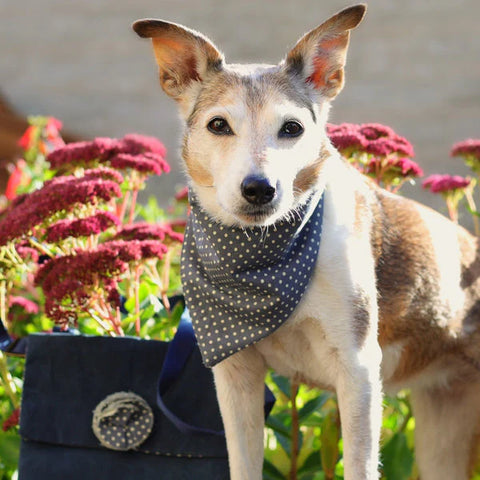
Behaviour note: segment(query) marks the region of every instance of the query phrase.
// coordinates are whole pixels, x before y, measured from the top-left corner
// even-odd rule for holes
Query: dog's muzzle
[[[241,192],[243,197],[252,205],[265,205],[271,202],[274,198],[276,194],[276,188],[272,186],[268,179],[258,176],[247,176],[241,184]]]

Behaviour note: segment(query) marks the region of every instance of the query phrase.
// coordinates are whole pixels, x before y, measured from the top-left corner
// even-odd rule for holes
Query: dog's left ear
[[[344,82],[344,69],[351,28],[355,28],[362,20],[366,11],[366,4],[359,4],[343,10],[335,15],[318,27],[303,36],[289,53],[285,61],[285,66],[288,72],[300,77],[306,82],[310,84],[323,96],[332,99],[342,90]]]
[[[221,69],[223,62],[223,56],[217,49],[212,42],[200,33],[178,24],[155,19],[143,19],[133,23],[132,27],[139,36],[145,38],[151,38],[153,45],[155,57],[159,68],[159,75],[160,83],[165,93],[180,102],[191,94],[198,90],[202,82],[210,73]]]

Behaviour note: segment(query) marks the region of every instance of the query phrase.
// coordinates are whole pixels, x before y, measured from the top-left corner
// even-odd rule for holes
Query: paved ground
[[[315,26],[353,0],[243,0],[234,2],[230,0],[84,0],[77,2],[62,0],[0,0],[0,87],[15,107],[25,114],[50,114],[62,119],[69,130],[82,136],[119,135],[132,131],[156,135],[166,143],[174,169],[173,180],[159,179],[149,184],[149,190],[164,199],[182,179],[178,152],[180,133],[175,106],[157,88],[156,71],[148,42],[139,40],[129,27],[133,20],[144,17],[159,17],[182,23],[205,33],[220,46],[230,61],[279,61],[303,32]],[[478,33],[479,0],[371,0],[366,21],[353,33],[348,63],[346,88],[335,102],[331,119],[335,122],[382,122],[390,125],[414,144],[418,161],[427,172],[466,172],[458,162],[448,156],[450,144],[468,137],[480,138],[480,37]],[[434,198],[417,190],[411,190],[416,197],[431,204]]]

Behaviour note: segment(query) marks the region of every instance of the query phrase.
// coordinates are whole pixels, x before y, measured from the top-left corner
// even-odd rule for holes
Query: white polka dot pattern
[[[199,205],[192,194],[190,200],[192,209],[188,220],[182,254],[182,280],[186,304],[190,312],[197,339],[205,365],[210,367],[247,346],[257,342],[280,327],[292,313],[302,297],[310,280],[318,254],[322,229],[323,207],[323,197],[316,196],[293,216],[291,220],[283,220],[268,228],[256,227],[249,229],[224,226],[214,221]]]
[[[110,449],[124,451],[135,449],[145,441],[149,436],[152,430],[154,421],[153,413],[147,402],[141,397],[131,392],[118,392],[108,396],[98,404],[94,411],[92,422],[92,428],[96,436],[102,445]]]

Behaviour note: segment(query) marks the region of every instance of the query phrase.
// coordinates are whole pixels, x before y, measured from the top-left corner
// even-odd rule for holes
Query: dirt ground
[[[154,193],[164,201],[183,180],[178,152],[181,133],[174,103],[165,97],[158,87],[154,62],[149,42],[137,38],[130,28],[132,21],[145,17],[157,17],[185,24],[206,34],[223,50],[229,62],[249,61],[273,63],[279,61],[301,35],[352,2],[345,0],[288,0],[244,1],[218,0],[86,0],[70,3],[65,0],[17,1],[0,0],[0,89],[20,114],[49,114],[61,119],[69,131],[80,137],[119,136],[129,132],[157,135],[167,145],[174,178],[150,181],[147,194]],[[451,144],[469,137],[480,138],[480,37],[478,33],[479,0],[371,0],[365,22],[353,33],[347,67],[347,86],[333,105],[331,122],[378,122],[388,124],[414,144],[417,160],[427,173],[468,173],[459,160],[448,158]],[[433,205],[442,204],[417,186],[408,190],[407,194]]]

